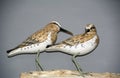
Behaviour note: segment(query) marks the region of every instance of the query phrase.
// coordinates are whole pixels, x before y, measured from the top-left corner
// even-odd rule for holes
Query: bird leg
[[[81,68],[79,64],[76,60],[75,57],[78,55],[73,55],[72,57],[72,61],[75,65],[77,69],[81,76],[84,76]]]
[[[43,71],[43,69],[39,61],[40,52],[37,52],[37,54],[35,60],[37,70],[39,70]],[[38,66],[39,68],[40,69],[37,68]]]

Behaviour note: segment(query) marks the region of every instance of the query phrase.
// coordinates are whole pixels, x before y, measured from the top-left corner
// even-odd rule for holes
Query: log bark
[[[87,74],[84,75],[84,77],[79,75],[80,74],[76,71],[66,70],[52,70],[50,71],[37,71],[25,72],[20,74],[20,78],[120,78],[120,73],[111,73],[107,72],[103,73],[95,73],[91,72]]]

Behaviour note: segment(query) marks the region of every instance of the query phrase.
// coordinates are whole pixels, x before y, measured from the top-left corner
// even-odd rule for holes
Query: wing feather
[[[16,47],[19,48],[30,45],[37,43],[40,43],[46,40],[48,35],[47,31],[45,29],[41,29],[43,30],[40,30],[36,32],[29,37],[19,45]]]
[[[81,39],[84,37],[81,35],[76,35],[72,37],[67,39],[61,43],[66,44],[72,46],[81,42]]]

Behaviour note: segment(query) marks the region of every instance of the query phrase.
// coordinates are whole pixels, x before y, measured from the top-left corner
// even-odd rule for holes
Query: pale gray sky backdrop
[[[81,66],[85,72],[113,72],[120,73],[120,32],[120,1],[118,0],[1,0],[0,3],[0,77],[3,78],[18,78],[20,73],[22,72],[26,72],[35,70],[35,63],[34,61],[35,55],[21,55],[10,58],[7,57],[7,55],[6,50],[10,49],[18,45],[30,35],[37,30],[38,30],[51,21],[54,20],[58,21],[62,26],[63,27],[71,31],[75,34],[81,33],[84,32],[84,28],[86,24],[91,23],[95,24],[96,27],[100,38],[100,43],[98,47],[95,51],[88,55],[81,57],[77,57],[77,59]],[[42,53],[40,56],[40,60],[45,70],[60,69],[65,69],[76,70],[75,66],[74,65],[71,61],[71,56],[61,53]],[[71,36],[68,35],[63,33],[59,33],[57,42],[59,42]]]

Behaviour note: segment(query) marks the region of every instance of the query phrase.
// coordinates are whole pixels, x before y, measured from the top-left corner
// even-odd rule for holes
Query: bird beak
[[[73,33],[65,29],[60,27],[60,31],[64,32],[73,36]]]
[[[85,31],[86,33],[90,31],[89,29],[85,29]]]

